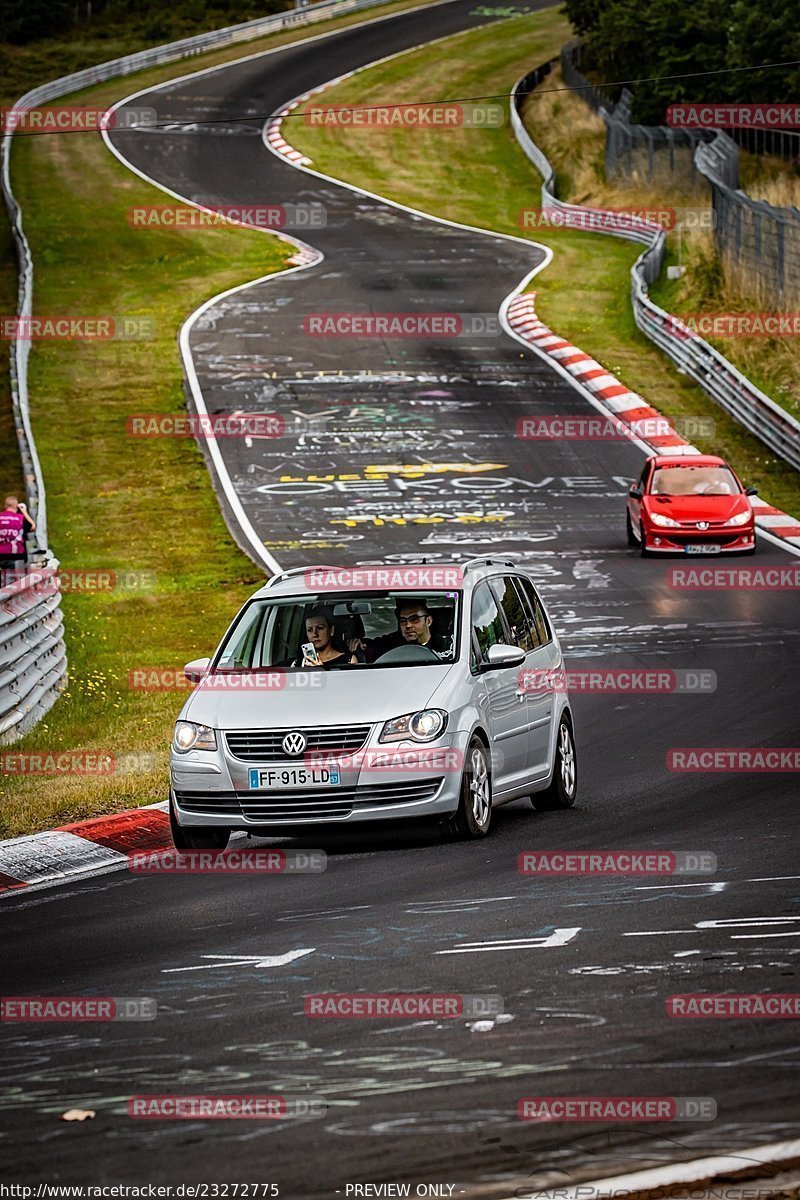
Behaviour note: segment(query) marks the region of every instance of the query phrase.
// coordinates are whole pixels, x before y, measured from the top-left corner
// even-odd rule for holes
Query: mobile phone
[[[320,663],[319,656],[313,644],[311,642],[302,644],[301,648],[305,658],[317,665]]]

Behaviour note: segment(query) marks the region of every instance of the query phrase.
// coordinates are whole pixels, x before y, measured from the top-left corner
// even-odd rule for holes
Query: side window
[[[536,633],[532,618],[525,608],[513,577],[505,577],[501,580],[497,579],[491,580],[491,586],[506,620],[511,636],[511,642],[527,652],[535,648],[537,641]]]
[[[472,624],[473,632],[480,654],[484,657],[492,645],[499,643],[507,643],[501,615],[494,596],[487,583],[483,582],[476,587],[472,601]]]
[[[520,577],[516,580],[526,601],[526,609],[531,615],[536,637],[535,646],[542,646],[552,641],[552,634],[541,603],[531,581],[525,578]]]
[[[261,603],[253,602],[244,610],[219,661],[219,667],[231,669],[247,668],[262,665],[255,660],[258,654],[257,648],[263,638],[268,609]]]

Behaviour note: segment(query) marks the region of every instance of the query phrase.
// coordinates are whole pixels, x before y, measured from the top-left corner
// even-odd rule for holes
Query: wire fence
[[[639,329],[668,355],[684,373],[702,386],[709,396],[775,453],[796,468],[800,470],[800,423],[761,391],[717,350],[696,334],[686,337],[680,321],[655,304],[649,297],[647,286],[656,279],[662,268],[665,249],[664,229],[643,220],[614,222],[615,214],[605,213],[607,219],[595,227],[597,232],[645,243],[645,248],[631,269],[631,296],[634,319]],[[555,197],[555,172],[545,154],[530,136],[523,119],[525,97],[550,74],[556,59],[539,66],[518,81],[513,90],[510,109],[512,128],[520,147],[542,176],[541,205],[543,210],[558,210],[560,224],[581,229],[592,228],[591,214],[603,211],[561,201]]]
[[[605,174],[610,183],[622,181],[631,186],[668,187],[671,191],[700,190],[710,194],[715,244],[731,284],[774,308],[800,302],[800,210],[795,207],[781,207],[753,198],[740,189],[740,144],[755,153],[771,155],[800,164],[800,133],[775,130],[693,130],[633,124],[630,117],[633,94],[625,88],[615,103],[609,90],[590,83],[580,70],[581,45],[572,43],[562,48],[561,63],[564,79],[603,119],[606,125]]]

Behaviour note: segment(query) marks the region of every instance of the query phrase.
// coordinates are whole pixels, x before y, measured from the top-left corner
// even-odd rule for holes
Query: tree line
[[[189,32],[200,32],[248,20],[293,7],[293,0],[210,0],[173,0],[166,6],[162,0],[0,0],[0,41],[23,46],[34,41],[85,32],[95,37],[114,36],[125,30],[152,30],[152,37],[182,36]]]
[[[595,79],[610,82],[668,76],[687,76],[696,72],[723,71],[727,68],[759,68],[763,63],[800,61],[800,22],[783,0],[733,0],[729,5],[718,0],[696,0],[687,4],[680,0],[566,0],[565,11],[584,48],[582,67]],[[694,78],[664,79],[629,86],[635,97],[632,119],[640,124],[664,124],[667,105],[686,102],[767,102],[800,104],[800,66],[765,70],[759,69]]]

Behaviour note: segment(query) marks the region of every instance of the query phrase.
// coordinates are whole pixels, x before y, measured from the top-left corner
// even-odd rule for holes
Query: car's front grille
[[[289,760],[294,757],[300,758],[311,752],[357,751],[363,747],[370,733],[371,725],[304,727],[297,726],[280,729],[235,731],[225,731],[225,737],[230,753],[240,760],[258,763]],[[294,732],[303,734],[306,739],[306,746],[299,756],[287,754],[282,744],[286,735]]]
[[[439,790],[444,778],[373,784],[355,788],[301,789],[264,793],[252,792],[199,793],[175,791],[178,806],[187,811],[199,813],[218,813],[243,818],[250,822],[290,822],[301,820],[332,820],[345,818],[361,809],[432,800]]]
[[[241,807],[237,793],[233,792],[192,792],[176,791],[175,796],[179,807],[192,812],[208,812],[241,816]]]
[[[741,534],[732,534],[722,535],[714,533],[712,529],[693,531],[667,531],[664,535],[668,540],[682,544],[704,544],[725,546],[733,543],[740,539]]]

